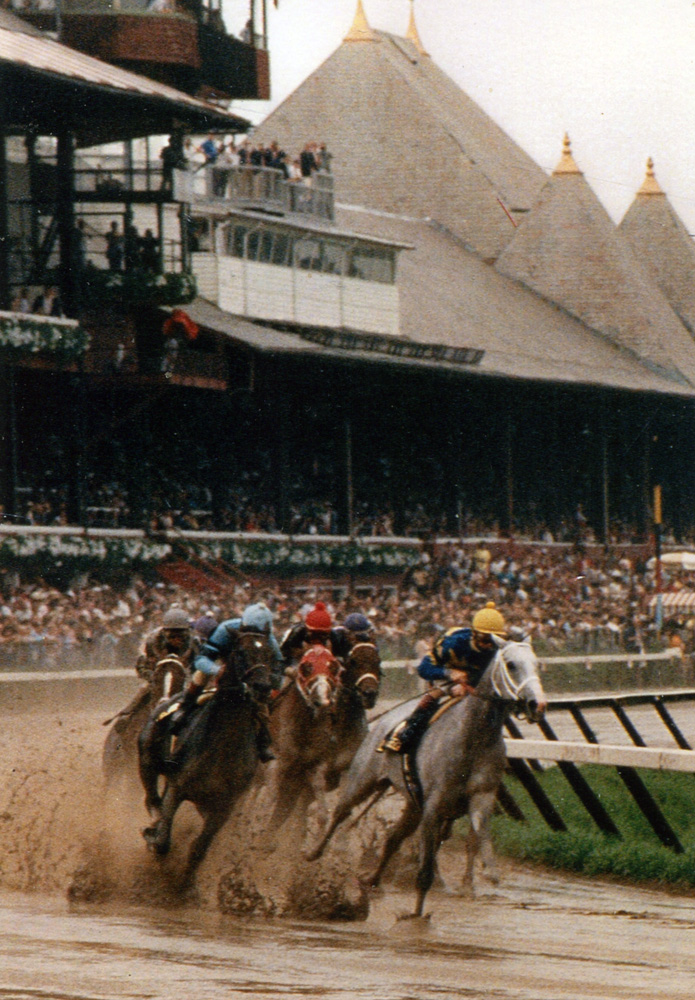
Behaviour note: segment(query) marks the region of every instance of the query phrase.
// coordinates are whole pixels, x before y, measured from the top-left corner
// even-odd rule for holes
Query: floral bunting
[[[5,350],[15,355],[29,356],[47,352],[66,360],[72,360],[85,353],[89,344],[89,334],[75,321],[66,319],[0,311],[0,350]]]

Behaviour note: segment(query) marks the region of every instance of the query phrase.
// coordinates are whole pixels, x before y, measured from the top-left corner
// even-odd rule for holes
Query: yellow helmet
[[[504,635],[506,631],[506,624],[502,615],[496,608],[494,602],[487,602],[484,608],[478,611],[474,616],[472,620],[472,630],[487,634]]]

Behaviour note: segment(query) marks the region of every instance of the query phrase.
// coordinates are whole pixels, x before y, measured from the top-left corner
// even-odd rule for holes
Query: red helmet
[[[305,616],[305,623],[308,628],[314,631],[323,632],[327,632],[331,630],[333,623],[329,612],[323,602],[317,602],[312,610]]]

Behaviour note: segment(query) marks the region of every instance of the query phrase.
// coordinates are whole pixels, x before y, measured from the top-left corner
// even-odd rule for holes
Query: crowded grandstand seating
[[[246,581],[231,568],[199,566],[181,561],[163,566],[157,583],[136,578],[123,588],[92,579],[77,579],[67,590],[58,590],[42,580],[22,580],[14,572],[0,571],[0,665],[13,670],[39,662],[44,666],[59,666],[67,654],[79,653],[87,664],[130,666],[138,642],[174,602],[183,606],[194,620],[207,608],[220,620],[237,613],[250,602],[263,598],[276,613],[275,627],[278,635],[299,619],[318,597],[327,601],[338,621],[355,608],[369,615],[384,656],[410,659],[420,655],[443,629],[467,622],[485,600],[496,600],[512,628],[532,633],[537,650],[547,655],[578,652],[586,654],[619,650],[634,654],[661,646],[677,629],[689,653],[694,648],[695,619],[687,612],[668,621],[660,634],[648,601],[655,591],[655,575],[643,549],[582,550],[574,546],[533,546],[512,542],[493,551],[484,543],[453,542],[425,549],[421,562],[396,581],[360,582],[351,589],[344,580]],[[695,575],[664,568],[663,584],[666,589],[695,586]]]

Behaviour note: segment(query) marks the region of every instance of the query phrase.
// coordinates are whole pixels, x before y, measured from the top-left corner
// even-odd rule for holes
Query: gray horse
[[[395,725],[411,713],[416,702],[412,701],[396,707],[378,719],[353,759],[329,826],[314,849],[306,857],[311,861],[320,857],[337,827],[347,818],[354,807],[393,786],[405,800],[405,809],[385,840],[379,860],[363,881],[377,886],[387,863],[407,836],[419,831],[419,866],[416,878],[417,902],[412,917],[422,917],[425,898],[435,877],[437,851],[454,820],[468,814],[471,828],[466,842],[467,864],[465,879],[472,885],[473,862],[479,851],[487,864],[493,860],[488,826],[504,771],[506,757],[502,733],[504,720],[514,705],[520,702],[530,721],[539,721],[547,703],[538,672],[538,661],[528,641],[515,642],[496,639],[499,649],[474,692],[451,706],[426,732],[415,754],[422,795],[419,800],[407,787],[403,772],[403,757],[391,752],[376,752]]]

